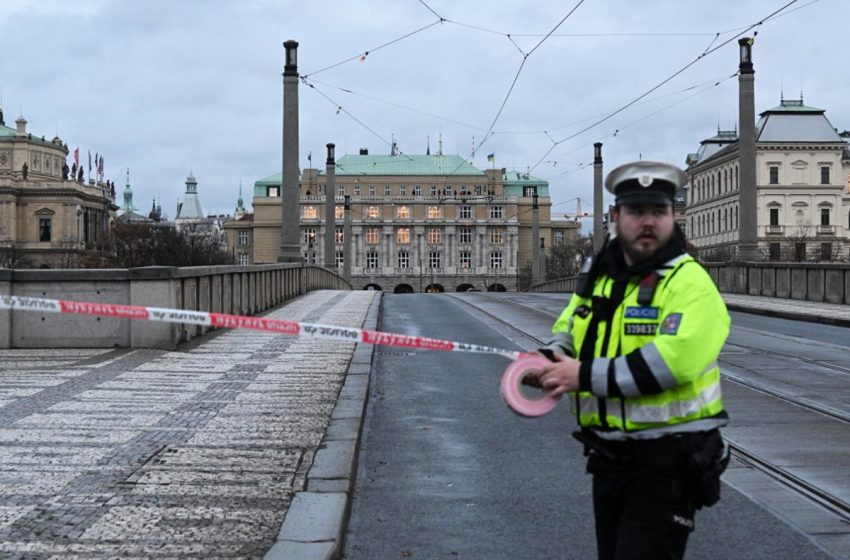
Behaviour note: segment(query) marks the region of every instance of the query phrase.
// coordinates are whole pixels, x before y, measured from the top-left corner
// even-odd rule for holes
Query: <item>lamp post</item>
[[[539,273],[540,268],[539,264],[540,254],[539,227],[539,211],[537,187],[534,185],[532,199],[532,255],[531,278],[531,284],[534,285],[540,282]]]
[[[335,260],[336,256],[335,245],[335,178],[335,145],[332,143],[328,143],[327,148],[326,176],[325,191],[325,226],[324,249],[324,267],[332,271],[335,267]]]
[[[603,211],[603,163],[601,151],[602,143],[596,142],[594,145],[594,191],[593,210],[594,214],[593,225],[593,250],[594,254],[601,250],[604,240]]]
[[[343,276],[347,282],[351,282],[351,215],[350,196],[345,194],[344,199],[344,215],[343,238]]]

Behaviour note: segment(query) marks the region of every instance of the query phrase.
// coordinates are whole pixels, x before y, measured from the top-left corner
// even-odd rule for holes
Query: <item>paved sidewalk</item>
[[[850,326],[850,305],[840,304],[820,303],[802,300],[723,293],[722,296],[730,310],[748,312],[783,318],[844,326]]]
[[[308,472],[326,434],[357,345],[243,330],[226,331],[174,352],[148,350],[0,350],[0,558],[69,560],[76,558],[260,558],[275,544],[281,524],[295,494],[305,489]],[[301,297],[267,315],[272,318],[361,327],[375,298],[374,292],[319,291]]]

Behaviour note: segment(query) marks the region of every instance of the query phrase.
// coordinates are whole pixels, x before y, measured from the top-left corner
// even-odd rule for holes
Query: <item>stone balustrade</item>
[[[281,263],[277,264],[242,266],[149,267],[126,269],[32,270],[0,269],[0,294],[30,297],[132,305],[245,315],[261,313],[299,295],[318,289],[351,289],[350,284],[337,274],[317,266]],[[166,323],[91,316],[0,310],[0,348],[172,348],[206,332],[211,328],[188,324]]]

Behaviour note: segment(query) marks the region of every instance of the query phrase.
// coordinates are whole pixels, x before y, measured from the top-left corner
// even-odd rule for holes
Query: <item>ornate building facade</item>
[[[342,156],[335,164],[335,232],[334,261],[342,272],[344,234],[343,227],[345,198],[350,200],[351,232],[351,283],[356,288],[404,292],[484,290],[517,290],[522,269],[531,265],[532,252],[533,195],[538,196],[539,234],[543,250],[555,243],[566,243],[578,233],[578,222],[552,222],[548,182],[523,173],[496,169],[480,170],[457,155],[371,155],[363,149],[359,154]],[[275,263],[279,252],[281,221],[280,173],[255,182],[252,219],[230,222],[227,227],[240,237],[230,247],[250,255],[250,263]],[[306,261],[318,264],[324,262],[325,170],[305,169],[301,175],[300,219],[301,247]]]
[[[109,184],[91,179],[85,183],[81,172],[77,179],[70,177],[66,161],[69,151],[67,146],[58,136],[48,141],[44,137],[38,138],[26,130],[27,121],[22,116],[17,119],[15,129],[6,126],[0,110],[0,249],[6,257],[0,266],[21,266],[51,268],[75,268],[94,261],[106,247],[110,222],[118,208],[114,202],[114,190]]]
[[[756,179],[758,214],[758,245],[764,259],[778,261],[847,261],[850,244],[850,184],[847,179],[850,168],[850,152],[846,141],[826,118],[824,110],[804,105],[802,100],[782,100],[780,105],[763,112],[756,126]],[[718,131],[717,136],[703,141],[698,152],[689,155],[687,160],[689,177],[686,217],[688,237],[700,252],[700,257],[709,260],[730,260],[735,258],[738,241],[738,137],[734,131]]]

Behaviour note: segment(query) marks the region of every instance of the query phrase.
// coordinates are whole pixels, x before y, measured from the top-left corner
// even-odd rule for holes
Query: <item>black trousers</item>
[[[593,476],[593,497],[599,560],[652,560],[683,559],[689,534],[694,530],[695,499],[690,480],[688,457],[695,443],[692,435],[666,437],[656,440],[604,443],[604,453],[590,450],[587,469]]]

